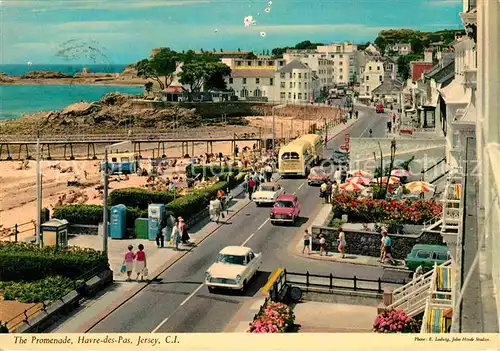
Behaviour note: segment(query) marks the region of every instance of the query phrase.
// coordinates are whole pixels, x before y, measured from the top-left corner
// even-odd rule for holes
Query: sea
[[[111,92],[117,92],[133,94],[141,94],[145,90],[140,86],[96,85],[0,85],[0,120],[15,119],[21,117],[22,115],[41,111],[49,111],[62,109],[73,103],[81,101],[94,101],[98,100],[105,95]],[[32,71],[55,71],[72,75],[82,71],[84,67],[88,68],[92,73],[117,73],[122,72],[127,65],[125,64],[119,65],[117,64],[113,65],[99,64],[95,65],[75,64],[53,65],[47,64],[43,65],[11,64],[0,64],[0,71],[9,75],[22,75]]]

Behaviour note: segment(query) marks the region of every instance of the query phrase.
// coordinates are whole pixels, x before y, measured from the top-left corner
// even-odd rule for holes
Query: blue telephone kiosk
[[[165,215],[165,204],[150,204],[148,208],[148,240],[155,240],[157,235],[161,232],[162,228],[161,226]]]

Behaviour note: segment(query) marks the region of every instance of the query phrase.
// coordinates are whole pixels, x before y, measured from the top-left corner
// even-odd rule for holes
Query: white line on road
[[[170,316],[166,318],[150,333],[156,333],[168,320]]]
[[[195,295],[196,295],[196,293],[206,284],[202,283],[196,290],[187,297],[184,301],[180,303],[180,306],[182,306],[186,303]]]
[[[294,195],[303,187],[305,183],[302,183],[293,194]]]
[[[245,246],[246,243],[260,230],[271,220],[268,218],[258,227],[256,231],[251,234],[241,245],[241,246]]]
[[[378,118],[380,117],[376,116],[372,116],[373,120],[371,122],[363,131],[360,135],[359,138],[362,138],[363,136],[367,131],[369,129],[376,123]]]

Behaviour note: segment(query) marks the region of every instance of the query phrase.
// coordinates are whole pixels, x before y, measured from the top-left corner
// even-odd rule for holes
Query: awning
[[[455,80],[447,86],[438,90],[446,103],[447,104],[468,104],[471,100],[471,89],[465,89],[463,85]]]

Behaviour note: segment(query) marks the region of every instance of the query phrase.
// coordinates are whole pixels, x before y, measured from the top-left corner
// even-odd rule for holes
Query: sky
[[[270,6],[268,0],[19,0],[0,0],[0,64],[21,63],[31,62],[35,64],[60,63],[72,63],[129,64],[149,56],[152,47],[170,47],[175,50],[234,50],[238,49],[258,52],[280,46],[291,46],[304,40],[328,43],[339,41],[362,43],[374,40],[380,30],[406,28],[428,31],[461,28],[459,13],[462,7],[462,0],[273,0]],[[256,25],[244,27],[245,16],[253,16]]]

